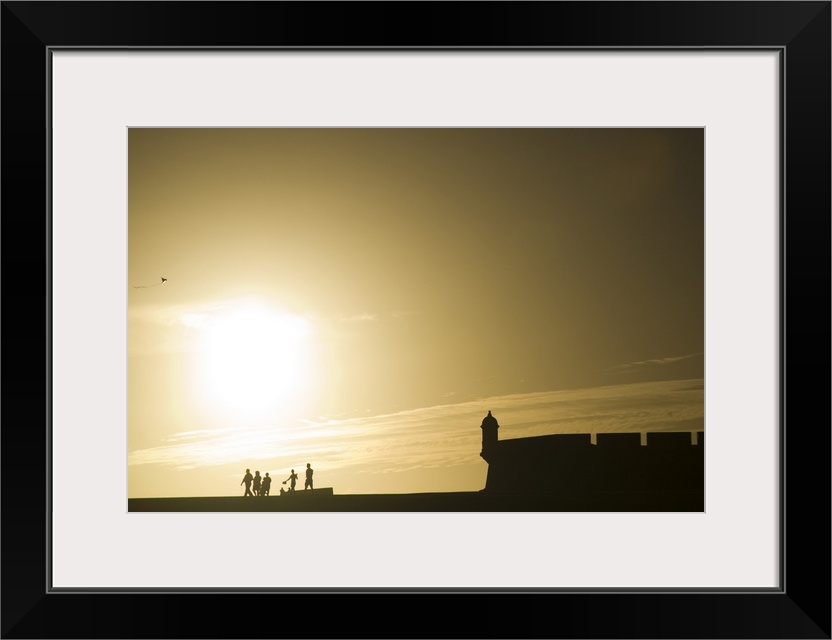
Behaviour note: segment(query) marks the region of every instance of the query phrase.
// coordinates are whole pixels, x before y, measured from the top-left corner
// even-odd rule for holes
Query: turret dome
[[[492,415],[491,411],[489,409],[487,416],[482,420],[481,428],[485,429],[491,427],[497,428],[499,426],[496,419]]]

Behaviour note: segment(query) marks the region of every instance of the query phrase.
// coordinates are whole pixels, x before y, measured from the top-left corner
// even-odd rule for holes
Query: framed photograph
[[[5,317],[2,637],[468,637],[830,638],[829,431],[829,422],[830,2],[669,3],[2,3]],[[412,621],[398,629],[365,608],[381,603]],[[322,605],[336,613],[312,624],[300,611]],[[432,615],[412,615],[425,602]]]
[[[705,130],[700,128],[414,127],[131,127],[128,131],[128,281],[128,322],[128,512],[704,512]],[[319,54],[297,57],[313,76]]]

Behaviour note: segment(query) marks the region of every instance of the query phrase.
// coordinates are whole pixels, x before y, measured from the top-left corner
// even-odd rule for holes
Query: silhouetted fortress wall
[[[591,434],[561,434],[499,441],[497,437],[498,424],[490,411],[483,421],[483,447],[481,455],[489,464],[485,490],[491,492],[570,494],[585,492],[647,492],[704,493],[704,432],[647,432],[645,445],[641,433],[598,433],[593,444]]]

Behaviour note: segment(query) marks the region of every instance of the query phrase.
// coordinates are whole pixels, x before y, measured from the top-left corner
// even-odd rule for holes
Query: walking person
[[[270,491],[271,479],[268,472],[266,472],[264,477],[262,481],[261,492],[261,496],[269,496]]]
[[[287,479],[281,483],[285,485],[288,480],[290,483],[289,491],[294,493],[296,483],[298,476],[292,468],[290,475]]]
[[[310,463],[307,463],[306,475],[305,484],[305,490],[310,489],[308,490],[313,490],[313,470]]]
[[[244,497],[249,496],[253,496],[251,490],[251,486],[253,479],[249,469],[246,469],[246,473],[243,479],[240,484],[245,484],[245,490]]]
[[[255,471],[255,474],[253,480],[253,492],[255,496],[260,496],[261,484],[261,479],[259,471]]]

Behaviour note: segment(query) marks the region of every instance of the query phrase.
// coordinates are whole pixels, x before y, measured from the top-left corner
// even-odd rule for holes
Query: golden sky
[[[481,420],[490,409],[501,424],[501,439],[562,432],[704,429],[704,131],[700,129],[174,129],[137,129],[128,133],[128,487],[130,497],[241,494],[244,469],[267,471],[278,481],[313,464],[317,486],[332,486],[336,493],[396,493],[479,490],[484,486],[486,465],[479,457]]]

